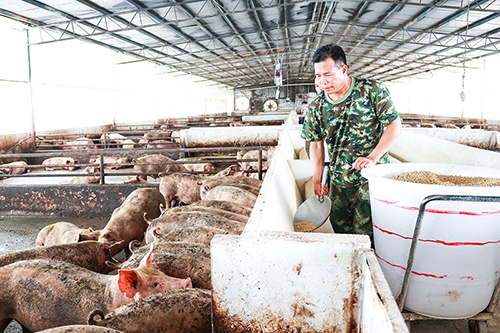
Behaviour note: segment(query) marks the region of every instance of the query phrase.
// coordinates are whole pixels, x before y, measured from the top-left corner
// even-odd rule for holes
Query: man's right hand
[[[323,195],[328,195],[329,193],[329,189],[327,185],[326,184],[320,185],[322,184],[315,184],[314,187],[314,191],[315,195],[318,195],[320,199],[323,199]]]

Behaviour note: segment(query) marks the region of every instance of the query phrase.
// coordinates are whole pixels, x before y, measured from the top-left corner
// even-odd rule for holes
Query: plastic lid
[[[315,195],[302,203],[298,208],[295,214],[293,222],[309,222],[318,225],[318,226],[324,223],[329,217],[331,210],[331,201],[329,197],[325,195],[323,197],[320,201],[319,196]]]

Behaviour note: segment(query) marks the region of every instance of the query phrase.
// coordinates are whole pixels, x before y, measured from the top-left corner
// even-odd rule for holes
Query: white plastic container
[[[485,309],[489,303],[500,271],[500,203],[494,202],[432,201],[427,204],[423,220],[405,304],[405,309],[427,316],[446,319],[455,319],[471,317]],[[416,163],[381,164],[361,171],[362,175],[368,179],[369,184],[374,230],[374,243],[377,257],[395,298],[399,296],[407,263],[409,250],[421,200],[430,195],[455,195],[500,196],[500,187],[468,187],[419,184],[392,180],[390,178],[403,172],[418,171],[430,171],[438,174],[500,178],[500,170],[456,165]]]

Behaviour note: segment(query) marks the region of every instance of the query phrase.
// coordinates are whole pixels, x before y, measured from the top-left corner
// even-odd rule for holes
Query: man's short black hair
[[[324,45],[317,49],[314,53],[312,59],[313,63],[317,63],[325,61],[328,58],[332,58],[339,67],[343,65],[347,65],[347,62],[345,53],[341,46],[336,44],[332,43],[330,44]]]
[[[307,104],[307,102],[305,101],[303,101],[302,104]]]

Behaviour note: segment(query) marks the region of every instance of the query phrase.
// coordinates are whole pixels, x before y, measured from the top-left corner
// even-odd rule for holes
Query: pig
[[[91,228],[85,229],[80,228],[72,223],[68,222],[61,221],[48,225],[41,229],[37,236],[36,241],[36,246],[47,246],[59,244],[77,243],[78,242],[88,240],[98,240],[98,233]]]
[[[206,212],[196,211],[191,212],[181,212],[165,214],[153,220],[147,219],[148,225],[145,234],[144,239],[147,244],[153,242],[154,238],[159,238],[163,235],[175,229],[187,227],[207,226],[219,228],[227,231],[231,234],[241,234],[246,224],[232,220]]]
[[[78,162],[78,161],[70,157],[53,157],[51,158],[45,159],[42,163],[42,164],[48,172],[49,171],[59,170],[66,169],[72,171],[77,169],[77,167],[71,165],[79,163]]]
[[[207,290],[196,288],[165,291],[145,298],[133,303],[119,308],[104,316],[102,312],[98,310],[90,313],[88,323],[91,325],[97,325],[124,331],[128,333],[162,332],[165,333],[212,333],[211,316],[211,305],[212,299],[211,292]]]
[[[241,166],[242,171],[246,171],[255,170],[255,171],[259,170],[259,151],[257,150],[250,150],[243,154],[240,159],[245,160],[255,160],[257,161],[249,162],[238,162]],[[263,149],[262,154],[262,170],[267,170],[267,151]]]
[[[170,137],[172,132],[169,130],[156,130],[145,133],[143,136],[139,141],[139,144],[147,144],[153,141],[158,140],[162,140],[166,139]]]
[[[165,140],[153,140],[148,143],[146,147],[148,148],[155,149],[167,148],[167,147],[175,145],[171,141]]]
[[[92,139],[90,139],[85,137],[81,137],[76,139],[75,140],[66,142],[62,149],[95,149],[96,147]]]
[[[228,201],[214,200],[201,200],[193,203],[191,205],[195,206],[210,207],[222,209],[231,212],[249,217],[252,211],[252,209],[242,205],[232,202]]]
[[[0,171],[1,171],[5,174],[22,174],[26,172],[30,172],[30,168],[27,168],[28,164],[27,162],[23,161],[15,161],[17,162],[13,162],[0,165]]]
[[[137,176],[133,177],[127,177],[128,179],[122,183],[125,184],[149,184],[151,185],[155,183],[149,182],[148,181],[141,178],[138,177],[140,176]]]
[[[224,185],[243,184],[252,186],[260,189],[262,182],[260,180],[243,176],[227,176],[225,177],[218,177],[208,178],[203,180],[203,184],[200,189],[200,198],[204,200],[207,192],[217,186]],[[254,192],[254,190],[251,191]]]
[[[99,310],[105,315],[122,306],[163,291],[173,289],[192,288],[191,279],[181,279],[170,277],[158,270],[151,267],[151,255],[153,246],[140,263],[138,268],[129,270],[119,270],[117,275],[101,274],[61,261],[39,259],[19,261],[0,268],[0,326],[1,333],[13,318],[25,329],[34,332],[65,325],[86,324],[90,311]]]
[[[127,184],[155,184],[153,183],[143,179],[138,176],[134,176],[136,177],[128,177],[128,180],[127,180],[122,183]]]
[[[103,242],[112,241],[124,241],[120,245],[114,248],[111,252],[113,256],[125,248],[125,254],[128,255],[128,243],[133,240],[142,241],[148,225],[144,219],[144,214],[151,218],[155,218],[161,215],[160,204],[165,205],[165,201],[163,195],[157,190],[153,188],[139,188],[130,193],[122,204],[114,210],[109,221],[103,229],[99,231],[99,241]]]
[[[248,217],[243,215],[227,211],[222,209],[211,207],[197,206],[193,204],[188,205],[176,207],[168,209],[169,210],[162,211],[162,215],[164,214],[180,212],[197,211],[205,212],[230,219],[236,221],[245,223],[248,221]]]
[[[152,260],[152,267],[161,271],[169,276],[184,279],[190,277],[194,288],[212,289],[211,276],[211,263],[210,246],[206,244],[185,242],[167,242],[160,239],[154,242],[154,249],[151,256]],[[121,265],[121,269],[133,269],[137,267],[144,256],[147,255],[151,245],[145,245],[134,249],[132,256]]]
[[[173,162],[174,160],[170,158],[160,154],[155,154],[153,155],[149,155],[143,156],[139,158],[133,159],[132,162],[134,165],[134,171],[138,173],[146,173],[154,179],[158,178],[158,174],[165,171],[168,166],[169,168],[169,172],[173,172],[178,165],[169,165],[164,163]],[[148,176],[144,175],[139,175],[139,178],[146,180]]]
[[[89,325],[69,325],[65,326],[62,326],[44,330],[37,333],[126,333],[121,331],[101,326]]]
[[[238,187],[234,186],[226,185],[228,186],[217,186],[208,191],[205,196],[204,200],[217,200],[230,201],[252,208],[257,200],[257,196],[248,191]]]
[[[189,204],[201,200],[200,191],[203,181],[207,179],[207,177],[189,174],[175,173],[167,175],[160,173],[160,181],[159,190],[164,196],[166,203],[166,208],[173,207],[177,202],[181,202],[185,204]]]
[[[239,171],[238,172],[239,166],[236,164],[234,164],[220,171],[213,176],[217,177],[228,176],[238,175],[242,175],[244,174]]]
[[[183,242],[200,243],[210,245],[210,242],[216,234],[229,234],[228,231],[220,228],[204,226],[197,227],[186,227],[179,229],[175,229],[161,236],[159,239],[162,242]],[[157,240],[156,236],[153,233],[153,242]]]
[[[31,248],[0,254],[0,267],[22,260],[45,259],[55,260],[67,262],[75,265],[98,273],[107,274],[119,268],[120,262],[112,257],[110,253],[110,249],[118,244],[117,242],[108,242],[104,243],[95,241],[84,241],[84,242],[64,244]]]
[[[215,165],[207,161],[203,162],[205,163],[197,163],[189,164],[189,163],[182,165],[190,172],[205,172],[216,171]],[[203,158],[195,157],[191,157],[193,158],[185,158],[179,159],[176,161],[181,162],[194,162],[192,161],[199,162],[204,161]]]
[[[111,147],[111,144],[115,144],[120,147],[123,148],[127,149],[131,149],[135,147],[135,142],[132,140],[118,133],[107,133],[101,135],[100,139],[102,146],[106,148]],[[104,143],[106,140],[106,144]]]
[[[120,156],[121,157],[115,156],[103,156],[103,163],[105,164],[104,168],[107,169],[118,169],[126,167],[130,162],[130,158],[125,156],[126,157]],[[100,164],[100,159],[101,158],[97,157],[95,158],[91,158],[88,163],[96,164]]]
[[[82,173],[92,175],[90,176],[84,176],[76,177],[69,182],[72,184],[94,184],[99,183],[100,179],[100,177],[99,168],[96,168],[91,166],[87,166]]]

